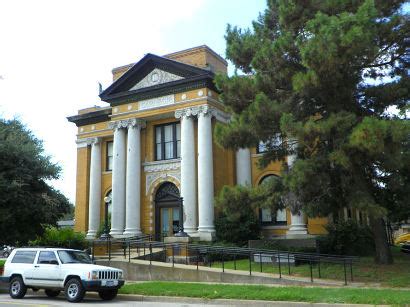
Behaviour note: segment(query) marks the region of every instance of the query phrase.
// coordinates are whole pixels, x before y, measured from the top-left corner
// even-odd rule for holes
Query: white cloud
[[[137,61],[144,53],[154,51],[159,54],[168,49],[162,43],[167,29],[177,22],[190,21],[200,10],[205,2],[197,0],[105,1],[76,0],[66,1],[45,0],[31,1],[1,1],[0,19],[0,76],[0,116],[8,118],[18,115],[39,138],[44,140],[46,152],[52,156],[54,161],[61,163],[63,170],[62,179],[53,183],[56,187],[61,190],[74,202],[75,197],[76,149],[75,142],[76,127],[66,121],[65,117],[76,113],[78,109],[101,103],[97,97],[98,91],[97,82],[102,81],[106,87],[111,81],[110,70],[114,67]]]

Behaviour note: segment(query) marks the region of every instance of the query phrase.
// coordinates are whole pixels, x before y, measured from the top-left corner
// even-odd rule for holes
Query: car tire
[[[10,296],[14,299],[20,299],[24,297],[27,291],[27,288],[23,281],[23,280],[20,276],[16,276],[11,279],[9,286],[9,292]]]
[[[85,290],[82,284],[79,279],[75,278],[70,278],[65,285],[65,291],[64,291],[66,299],[70,302],[79,302],[84,298],[85,294]]]
[[[9,254],[9,252],[5,251],[4,253],[3,251],[3,256],[4,258],[8,258]]]
[[[45,293],[48,297],[54,298],[52,297],[57,297],[60,293],[62,291],[58,290],[55,290],[47,289],[46,288]]]
[[[106,301],[113,300],[117,295],[118,291],[117,289],[113,289],[111,290],[103,290],[98,292],[101,299]]]

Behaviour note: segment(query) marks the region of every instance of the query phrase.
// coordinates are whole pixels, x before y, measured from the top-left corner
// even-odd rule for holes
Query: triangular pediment
[[[203,86],[207,83],[207,86],[213,87],[213,79],[214,75],[211,71],[162,57],[151,54],[148,54],[135,64],[118,79],[114,82],[105,90],[100,94],[100,98],[104,101],[111,103],[120,103],[129,99],[145,99],[162,96],[175,92],[177,90],[181,90]]]
[[[178,80],[184,79],[184,77],[174,74],[157,68],[154,68],[151,72],[147,74],[144,78],[129,89],[129,91],[137,90],[143,88],[145,88],[153,86],[170,82]]]

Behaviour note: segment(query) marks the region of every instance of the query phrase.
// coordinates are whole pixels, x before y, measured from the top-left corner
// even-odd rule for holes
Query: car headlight
[[[90,279],[93,280],[99,279],[98,278],[98,271],[91,271],[89,275],[90,275]]]

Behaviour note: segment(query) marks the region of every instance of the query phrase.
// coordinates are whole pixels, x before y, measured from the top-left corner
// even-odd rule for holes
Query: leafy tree
[[[238,69],[234,76],[218,76],[217,85],[223,92],[222,98],[226,107],[234,114],[229,125],[218,125],[216,131],[217,140],[224,147],[235,148],[255,146],[260,141],[266,142],[268,150],[261,161],[261,167],[276,159],[284,161],[288,155],[296,155],[297,159],[292,168],[283,174],[283,195],[291,195],[295,206],[301,206],[307,214],[325,216],[347,206],[367,210],[375,240],[376,260],[381,263],[392,263],[392,258],[386,241],[382,218],[387,215],[405,218],[409,213],[409,143],[410,123],[404,119],[409,100],[410,25],[409,16],[401,9],[405,1],[359,0],[321,0],[313,1],[291,0],[268,0],[268,7],[253,24],[253,30],[228,26],[226,37],[227,45],[226,55]],[[279,133],[282,137],[282,142],[276,142],[275,137]]]
[[[50,157],[44,155],[44,150],[41,142],[17,119],[9,120],[0,119],[0,217],[0,231],[2,241],[10,243],[25,243],[43,232],[42,224],[55,224],[58,219],[70,210],[70,205],[68,200],[65,196],[48,185],[46,180],[57,179],[60,172],[60,167],[50,161]]]
[[[70,228],[65,228],[59,229],[55,227],[51,226],[45,226],[43,236],[37,236],[35,240],[29,241],[29,245],[34,246],[44,246],[57,247],[79,249],[86,249],[89,245],[85,234],[80,232],[76,232]]]

